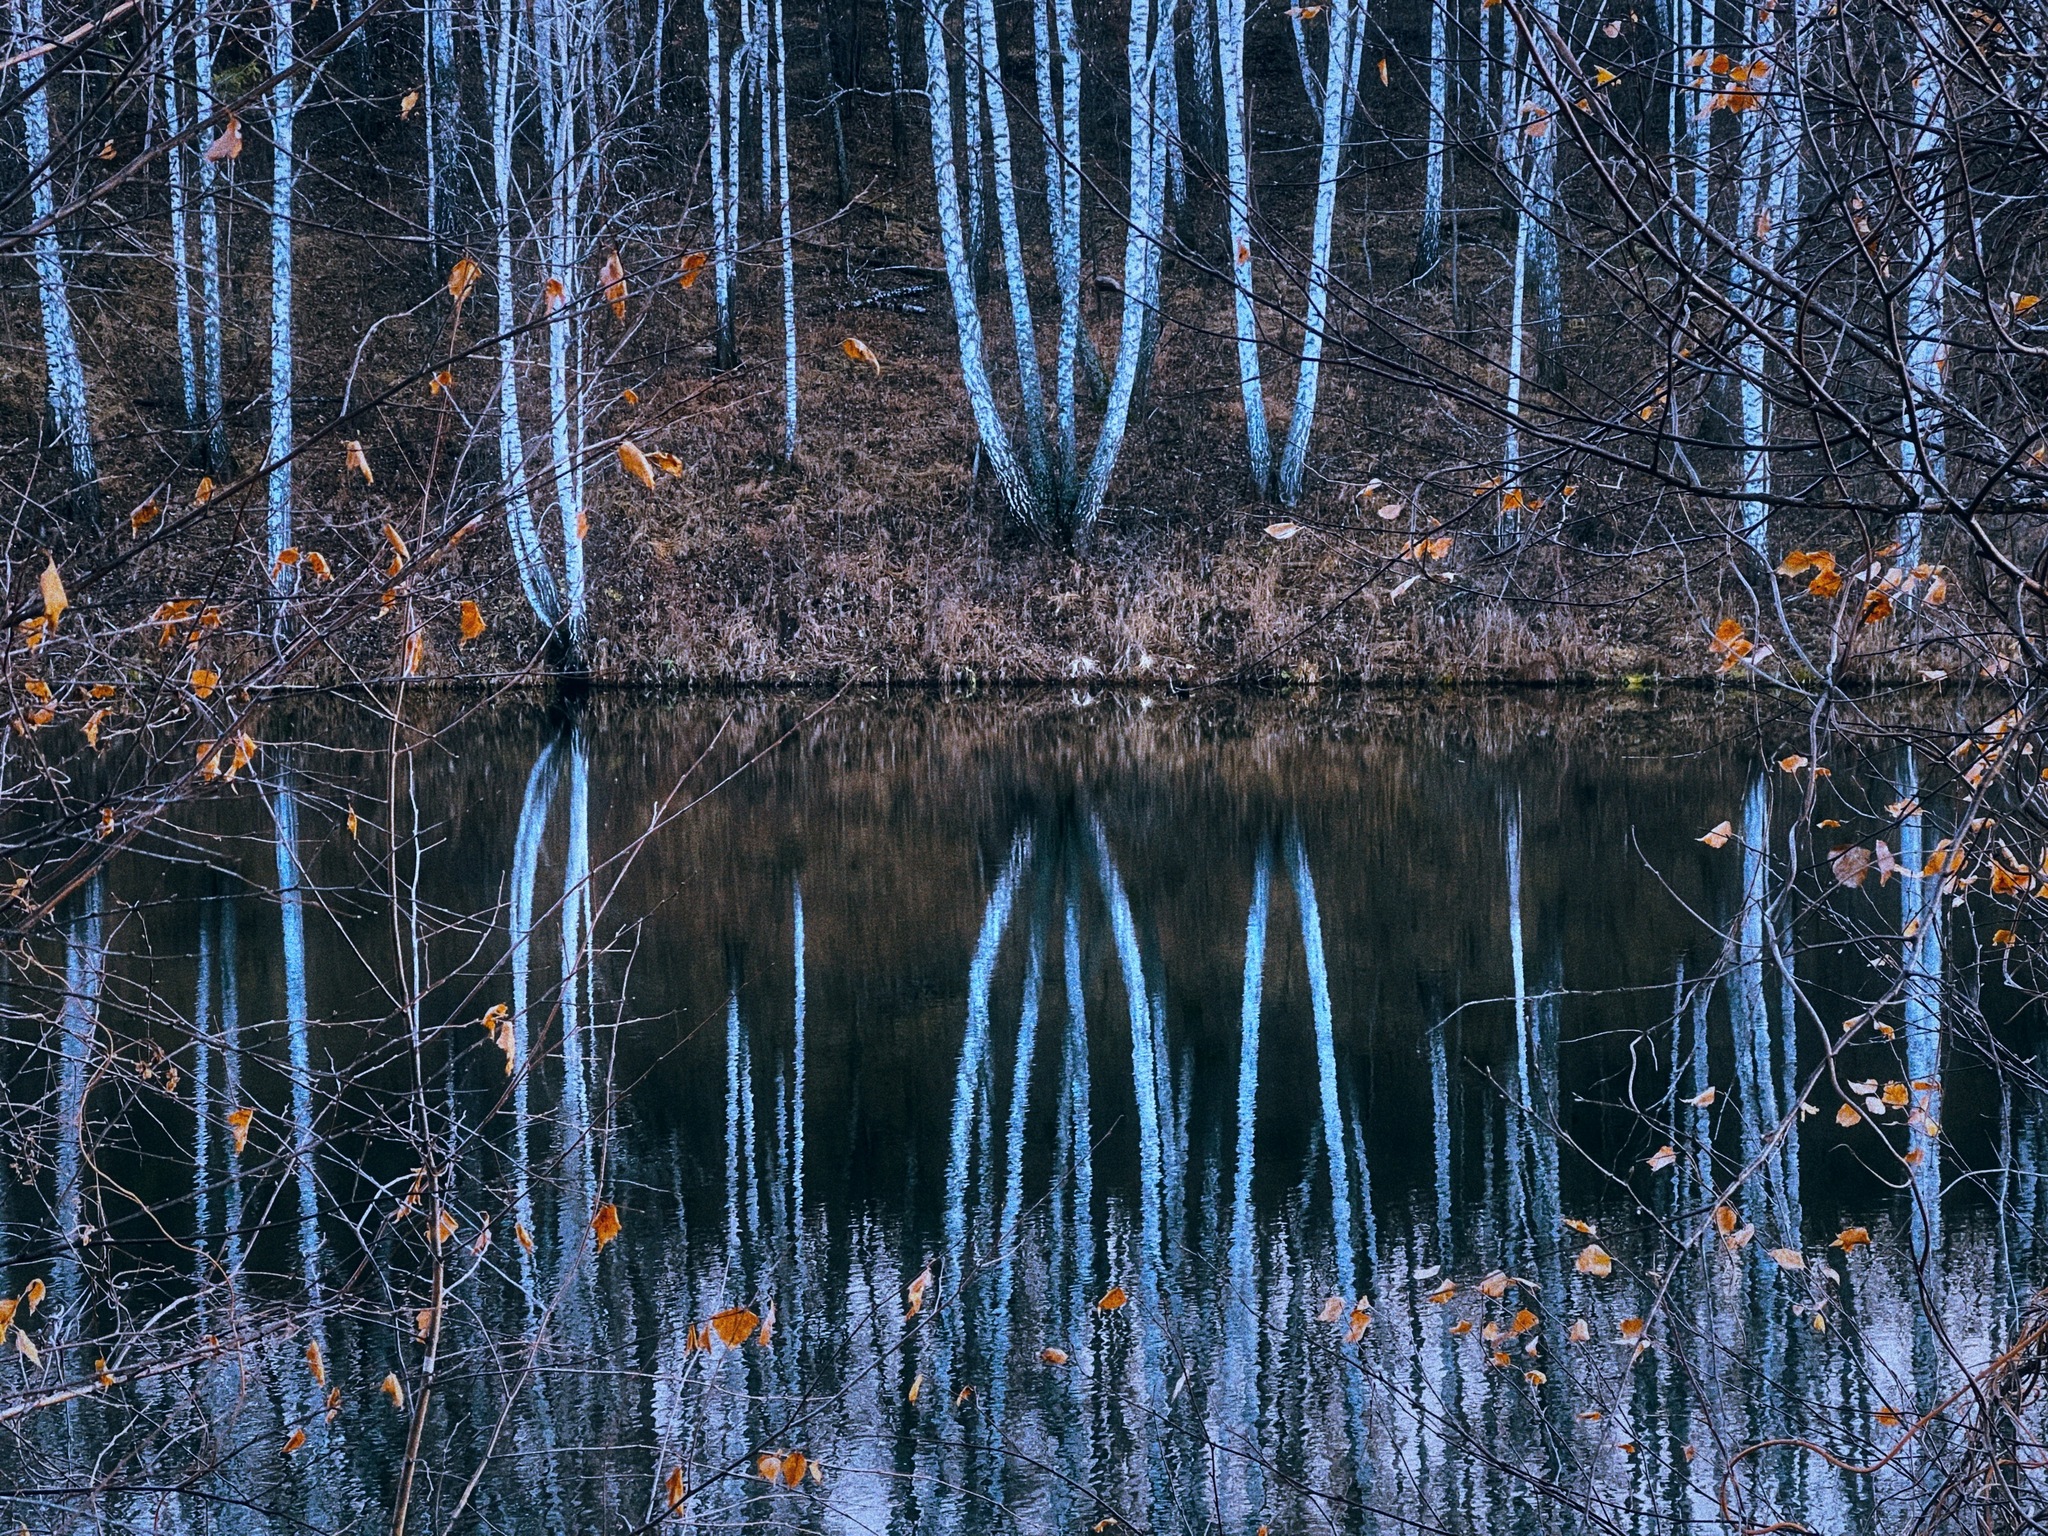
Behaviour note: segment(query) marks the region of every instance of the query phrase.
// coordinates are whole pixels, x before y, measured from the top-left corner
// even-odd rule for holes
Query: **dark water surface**
[[[1612,698],[1161,702],[1113,699],[603,701],[577,718],[427,705],[443,734],[394,782],[378,721],[307,713],[249,783],[118,863],[69,920],[70,944],[9,970],[0,1262],[8,1295],[44,1277],[39,1366],[8,1352],[0,1379],[0,1517],[33,1530],[384,1531],[429,1348],[415,1335],[435,1267],[419,1167],[433,1163],[454,1228],[409,1531],[628,1532],[658,1520],[680,1467],[689,1526],[878,1533],[1661,1530],[1722,1515],[1859,1531],[1916,1490],[1918,1449],[1869,1475],[1831,1463],[1873,1461],[2007,1339],[2044,1268],[2036,1181],[2048,1124],[1945,1058],[1938,948],[1905,956],[1932,976],[1891,1014],[1899,1038],[1849,1052],[1850,1075],[1920,1084],[1887,1133],[1795,1107],[1823,1037],[1787,984],[1821,1000],[1868,985],[1845,957],[1778,965],[1759,847],[1785,829],[1764,742],[1705,711]],[[102,1357],[177,1366],[25,1413]],[[769,1341],[693,1348],[714,1312],[773,1313]],[[1747,1164],[1737,1247],[1707,1231],[1716,1190]],[[816,1471],[794,1489],[762,1479],[756,1458],[797,1449]],[[1878,1156],[1880,1135],[1921,1150],[1909,1177]],[[1722,1483],[1741,1446],[1780,1435],[1813,1439],[1749,1457]],[[599,1253],[590,1227],[610,1202],[622,1231]],[[391,809],[421,836],[389,858]],[[1725,818],[1738,837],[1717,851],[1696,838]],[[254,1109],[239,1156],[232,1111]]]

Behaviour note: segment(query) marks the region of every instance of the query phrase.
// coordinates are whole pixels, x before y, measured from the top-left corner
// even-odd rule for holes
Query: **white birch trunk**
[[[1338,0],[1327,9],[1328,34],[1321,128],[1322,133],[1302,351],[1293,406],[1279,470],[1278,491],[1282,504],[1295,505],[1300,495],[1316,405],[1327,312],[1336,195],[1351,86],[1346,63],[1352,53],[1351,28],[1364,20],[1353,16],[1353,0]]]
[[[53,141],[47,56],[36,54],[21,60],[17,77],[23,125],[23,146],[31,180],[31,211],[40,229],[31,242],[31,260],[36,279],[46,369],[47,398],[54,426],[67,449],[75,495],[81,498],[80,510],[90,515],[97,507],[97,464],[90,423],[85,373],[74,326],[58,231],[55,226],[56,196],[52,164]],[[10,18],[18,52],[48,41],[42,0],[10,0]]]
[[[295,338],[293,322],[293,203],[296,171],[294,141],[295,100],[293,11],[291,0],[271,0],[269,69],[280,76],[271,91],[271,134],[274,150],[270,211],[271,296],[270,357],[270,433],[267,454],[267,553],[274,599],[278,605],[273,625],[280,634],[286,621],[285,604],[293,590],[296,566],[281,564],[279,554],[293,543],[293,403]]]
[[[1245,417],[1250,479],[1255,493],[1262,498],[1271,492],[1272,469],[1268,422],[1263,387],[1256,316],[1251,223],[1251,192],[1245,71],[1246,0],[1217,0],[1221,115],[1225,142],[1228,234],[1233,273],[1235,324],[1240,390]]]
[[[786,45],[783,0],[771,0],[774,61],[774,141],[781,258],[783,327],[784,331],[784,458],[794,459],[798,438],[798,404],[796,314],[790,182],[788,153]]]
[[[166,137],[173,142],[165,154],[168,185],[174,303],[183,409],[188,428],[200,420],[197,353],[195,347],[190,254],[190,211],[187,187],[189,150],[174,143],[186,128],[177,63],[178,28],[174,11],[169,5],[158,25],[158,67],[161,79],[161,101]]]
[[[552,632],[563,620],[561,599],[535,519],[526,472],[524,436],[520,416],[516,333],[519,328],[513,230],[513,161],[520,7],[517,0],[500,0],[497,16],[479,11],[479,35],[485,39],[491,75],[494,256],[497,294],[498,436],[500,478],[504,489],[507,525],[522,591],[538,620]]]
[[[1914,121],[1906,162],[1913,195],[1908,202],[1917,222],[1911,254],[1914,265],[1908,288],[1904,321],[1906,418],[1900,446],[1900,467],[1912,504],[1899,522],[1900,561],[1908,571],[1923,561],[1924,507],[1939,500],[1943,479],[1943,424],[1947,355],[1943,297],[1949,244],[1939,151],[1946,131],[1943,71],[1938,67],[1940,18],[1930,5],[1917,11],[1910,79]]]
[[[216,476],[226,476],[232,460],[226,431],[223,374],[224,337],[223,257],[216,186],[218,172],[214,161],[199,159],[199,198],[201,294],[202,310],[200,332],[202,402],[206,425],[208,470]],[[214,92],[214,38],[210,0],[194,0],[194,46],[196,110],[210,116],[218,107]]]

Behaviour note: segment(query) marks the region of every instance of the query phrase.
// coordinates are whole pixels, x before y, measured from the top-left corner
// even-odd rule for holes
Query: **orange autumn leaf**
[[[451,269],[447,284],[448,292],[458,305],[464,301],[481,275],[481,265],[465,254]]]
[[[653,489],[655,485],[654,469],[646,454],[633,441],[627,440],[618,444],[617,455],[623,469],[646,488]]]
[[[809,1466],[805,1453],[799,1450],[791,1450],[781,1458],[780,1471],[785,1485],[794,1487],[801,1483]]]
[[[683,257],[678,276],[678,284],[686,290],[692,287],[706,264],[707,254],[702,251],[693,251]]]
[[[1605,1278],[1612,1272],[1612,1256],[1600,1244],[1594,1243],[1583,1248],[1574,1260],[1577,1272],[1597,1278]]]
[[[256,1111],[250,1107],[242,1107],[231,1112],[227,1117],[227,1123],[232,1135],[234,1152],[239,1154],[245,1150],[251,1125]]]
[[[303,1447],[307,1442],[307,1434],[303,1428],[295,1428],[290,1434],[282,1448],[282,1454],[287,1456],[291,1455]]]
[[[761,1318],[749,1308],[734,1307],[722,1310],[711,1317],[710,1325],[721,1341],[729,1347],[737,1347],[750,1339],[760,1325]]]
[[[1106,1313],[1115,1312],[1127,1304],[1129,1298],[1125,1290],[1120,1286],[1112,1285],[1097,1303],[1098,1310]]]
[[[678,1466],[671,1468],[664,1481],[664,1494],[668,1513],[679,1513],[687,1497],[687,1488],[682,1469]]]
[[[43,608],[42,617],[45,634],[55,634],[64,613],[70,605],[67,593],[53,557],[48,559],[39,579],[39,592]]]
[[[366,484],[374,484],[374,476],[362,444],[359,440],[347,440],[345,444],[346,455],[345,469],[360,473]]]
[[[194,695],[202,701],[210,698],[216,690],[219,681],[218,674],[213,670],[201,667],[193,669],[189,681]]]
[[[466,598],[461,601],[459,615],[460,643],[466,645],[485,633],[487,626],[476,600]]]
[[[869,345],[859,338],[849,336],[842,341],[841,350],[849,360],[870,365],[878,377],[881,371],[878,357]]]
[[[592,1220],[591,1227],[599,1253],[619,1236],[622,1229],[620,1218],[614,1203],[606,1202],[600,1206]]]
[[[161,505],[152,497],[130,513],[130,526],[132,534],[139,534],[141,530],[157,519],[161,513]]]
[[[207,147],[202,156],[204,160],[215,164],[236,159],[244,148],[238,118],[231,113],[224,128]]]
[[[1842,1250],[1845,1254],[1857,1248],[1870,1245],[1870,1235],[1867,1228],[1860,1226],[1852,1226],[1842,1230],[1831,1246]]]
[[[600,280],[603,286],[603,295],[617,319],[624,320],[626,316],[627,289],[625,272],[618,253],[614,251],[607,256],[600,273]]]

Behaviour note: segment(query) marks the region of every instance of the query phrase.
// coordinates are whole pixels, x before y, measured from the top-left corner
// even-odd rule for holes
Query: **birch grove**
[[[2038,195],[2028,182],[2044,85],[2025,16],[1964,23],[1937,7],[1871,0],[1831,8],[1774,0],[1738,17],[1689,0],[1633,12],[1586,0],[1336,0],[1277,9],[1231,0],[849,0],[794,7],[789,0],[550,0],[530,7],[410,0],[310,11],[181,0],[95,19],[59,0],[12,0],[13,246],[39,401],[17,397],[9,472],[49,549],[88,546],[107,507],[207,505],[199,490],[262,488],[262,539],[248,549],[282,642],[307,591],[299,551],[333,543],[329,487],[382,506],[402,460],[419,504],[378,515],[404,540],[492,526],[471,557],[501,561],[554,665],[586,668],[622,553],[601,536],[620,497],[691,494],[663,434],[722,411],[728,450],[801,477],[829,460],[857,385],[883,420],[906,382],[941,389],[965,496],[1035,542],[1084,550],[1163,496],[1224,498],[1257,532],[1269,501],[1323,531],[1391,503],[1386,589],[1543,544],[1604,559],[1648,516],[1682,540],[1721,540],[1754,587],[1828,519],[1876,514],[1898,546],[1896,598],[1965,554],[2014,580],[2035,565],[2038,533],[2001,523],[2040,502]],[[1153,450],[1175,432],[1229,467]]]

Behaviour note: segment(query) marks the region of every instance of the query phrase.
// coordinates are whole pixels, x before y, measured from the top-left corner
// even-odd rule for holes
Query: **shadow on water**
[[[796,701],[594,703],[570,719],[494,714],[422,754],[397,807],[373,742],[309,714],[261,782],[210,804],[84,894],[55,953],[12,967],[0,1253],[10,1289],[51,1277],[0,1410],[76,1373],[83,1342],[141,1326],[177,1368],[4,1421],[20,1483],[6,1510],[37,1530],[171,1523],[189,1531],[337,1531],[386,1521],[413,1396],[431,1379],[413,1528],[633,1531],[663,1517],[678,1468],[692,1524],[867,1531],[1663,1530],[1722,1517],[1858,1530],[1929,1476],[1919,1449],[1872,1475],[1853,1473],[2012,1333],[2041,1272],[2042,1110],[1970,1084],[1945,1049],[1941,904],[1906,880],[1897,1041],[1849,1065],[1910,1084],[1921,1156],[1889,1183],[1830,1114],[1801,1111],[1828,1000],[1868,988],[1849,958],[1794,944],[1771,850],[1786,828],[1754,739],[1631,701],[1365,700],[1337,704],[857,701],[810,719]],[[143,1402],[153,1471],[85,1500],[59,1491]],[[653,805],[680,781],[705,801],[638,846]],[[449,1299],[430,1320],[424,1279],[440,1251]],[[1721,1474],[1740,1446],[1789,1436],[1827,1449],[1776,1446]],[[1901,856],[1914,869],[1937,834],[1914,820]],[[711,1321],[737,1307],[755,1314],[737,1347]],[[609,1247],[589,1235],[606,1203],[623,1223]],[[389,860],[391,811],[420,829]],[[422,1186],[448,1211],[438,1251]],[[1917,793],[1910,759],[1884,793]],[[1740,1169],[1741,1208],[1713,1209]]]

